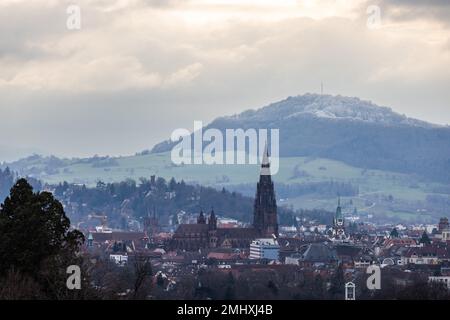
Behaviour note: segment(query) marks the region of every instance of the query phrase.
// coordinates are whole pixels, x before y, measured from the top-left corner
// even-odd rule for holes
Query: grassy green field
[[[257,182],[259,171],[259,165],[189,165],[177,166],[172,163],[168,153],[142,155],[117,158],[117,166],[95,167],[88,163],[68,161],[66,166],[59,168],[57,173],[40,175],[41,179],[52,184],[64,181],[93,185],[99,180],[106,182],[121,181],[128,178],[135,179],[155,175],[167,178],[175,177],[178,181],[183,179],[187,182],[196,182],[207,185],[221,184],[228,185]],[[360,186],[360,193],[382,192],[386,194],[392,194],[402,198],[419,200],[424,198],[430,188],[439,185],[434,183],[425,183],[411,175],[375,170],[366,170],[350,166],[338,161],[323,159],[316,159],[301,157],[280,158],[280,171],[272,177],[276,182],[285,183],[298,183],[328,181],[332,180],[350,182]],[[297,177],[294,173],[295,169],[302,171],[302,175]]]
[[[155,175],[169,179],[173,177],[178,180],[210,186],[228,186],[246,183],[254,183],[258,180],[259,166],[255,165],[190,165],[176,166],[171,161],[169,153],[117,157],[115,165],[103,167],[95,167],[90,163],[84,163],[71,160],[67,160],[66,166],[60,167],[55,173],[38,176],[46,182],[53,183],[64,181],[94,185],[100,180],[107,182],[113,182],[122,181],[128,178],[137,180],[141,177],[148,177]],[[368,205],[367,199],[372,199],[379,195],[391,195],[398,201],[423,201],[438,184],[423,182],[413,175],[375,170],[367,170],[350,166],[338,161],[300,157],[280,158],[280,171],[273,176],[274,181],[280,183],[302,183],[326,181],[349,182],[359,187],[360,196],[352,199],[357,208],[365,209]],[[286,199],[282,203],[298,208],[335,208],[335,199],[322,199],[317,196]],[[370,209],[375,210],[379,209],[388,210],[378,205]],[[32,166],[39,166],[35,162]]]

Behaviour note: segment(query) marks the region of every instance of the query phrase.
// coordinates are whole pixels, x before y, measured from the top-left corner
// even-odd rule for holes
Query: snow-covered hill
[[[351,97],[311,94],[305,94],[300,96],[291,97],[256,110],[249,110],[237,115],[220,117],[208,124],[206,128],[215,128],[223,131],[227,129],[272,128],[279,129],[280,137],[280,155],[284,157],[307,156],[325,158],[341,161],[356,167],[417,174],[435,180],[450,182],[450,128],[432,124],[399,114],[389,108],[378,106],[374,103]],[[151,151],[157,153],[171,150],[173,143],[168,140],[155,146]]]
[[[365,101],[355,97],[350,97],[313,94],[299,95],[301,96],[290,97],[257,110],[249,110],[237,115],[224,118],[248,121],[254,121],[281,120],[309,116],[320,118],[341,119],[360,121],[391,125],[406,125],[422,127],[434,127],[435,125],[419,120],[410,118],[392,111],[392,109],[387,107],[381,107],[369,101]]]

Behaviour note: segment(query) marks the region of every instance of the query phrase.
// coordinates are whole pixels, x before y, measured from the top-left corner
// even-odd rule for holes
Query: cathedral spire
[[[264,149],[263,154],[261,165],[261,170],[260,174],[262,175],[266,175],[270,176],[271,175],[270,168],[269,154],[267,141],[266,141]]]
[[[261,237],[272,237],[273,235],[278,236],[277,208],[273,182],[272,182],[270,170],[270,162],[267,142],[266,142],[262,159],[260,177],[257,187],[254,206],[254,218],[253,225],[258,231]]]
[[[199,215],[197,219],[197,223],[200,224],[206,224],[206,220],[204,215],[203,210],[201,210]]]
[[[215,214],[214,209],[212,209],[210,214],[208,222],[210,230],[214,230],[217,229],[217,219]]]

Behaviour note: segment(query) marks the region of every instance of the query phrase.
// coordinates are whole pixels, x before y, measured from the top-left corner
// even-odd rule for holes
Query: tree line
[[[79,219],[93,212],[99,212],[108,213],[111,222],[121,226],[120,213],[126,210],[137,220],[155,214],[162,223],[168,223],[175,213],[182,211],[190,213],[197,213],[201,210],[208,211],[213,208],[217,214],[251,223],[253,215],[253,198],[223,188],[220,190],[210,187],[186,184],[183,180],[177,181],[173,178],[168,181],[161,177],[153,179],[142,178],[137,182],[131,179],[122,182],[106,183],[99,181],[96,186],[91,188],[84,185],[70,184],[66,182],[54,186],[54,192],[56,197],[66,203],[72,203],[68,208],[70,214],[78,214]],[[294,213],[290,208],[279,207],[278,213],[281,224],[293,225],[295,222]],[[124,210],[124,200],[127,204]]]

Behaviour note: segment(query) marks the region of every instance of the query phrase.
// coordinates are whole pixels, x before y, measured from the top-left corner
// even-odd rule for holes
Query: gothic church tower
[[[276,199],[274,189],[274,185],[271,177],[269,156],[266,144],[262,161],[261,168],[260,179],[257,185],[254,207],[254,216],[253,225],[255,229],[257,229],[261,237],[271,237],[274,235],[278,237],[278,231],[277,210]]]

